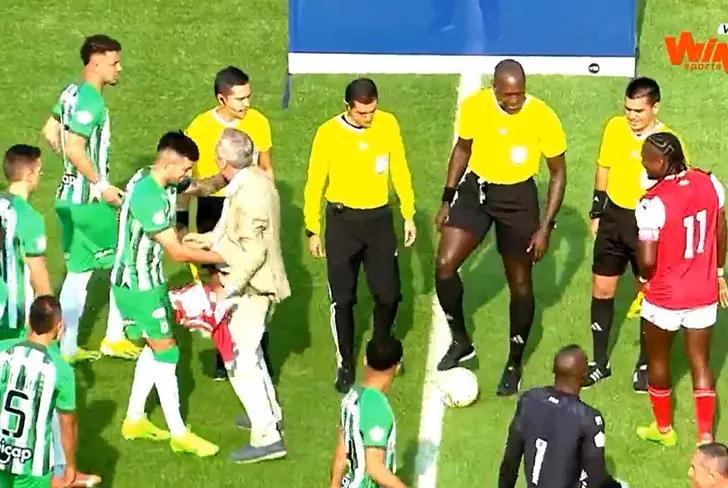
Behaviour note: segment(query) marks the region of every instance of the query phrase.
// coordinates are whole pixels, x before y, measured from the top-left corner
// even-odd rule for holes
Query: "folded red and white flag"
[[[175,311],[177,323],[188,329],[200,331],[211,336],[226,365],[231,364],[234,359],[233,344],[228,326],[229,312],[227,304],[216,305],[216,295],[210,288],[199,283],[194,283],[183,287],[169,291],[169,298]]]

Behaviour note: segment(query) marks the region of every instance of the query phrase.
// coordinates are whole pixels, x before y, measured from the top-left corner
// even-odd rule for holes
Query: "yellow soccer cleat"
[[[75,355],[71,356],[63,355],[63,359],[69,364],[74,364],[79,362],[88,361],[92,362],[101,359],[101,353],[97,351],[92,351],[88,350],[78,347]]]
[[[144,439],[156,441],[164,441],[168,440],[172,437],[169,432],[157,427],[145,416],[136,421],[125,419],[122,425],[122,437],[126,440],[131,440]]]
[[[142,349],[127,339],[123,339],[119,341],[113,342],[103,338],[100,349],[102,355],[109,357],[112,357],[130,360],[135,360],[139,355]]]
[[[170,441],[170,446],[173,452],[178,453],[186,453],[193,454],[199,457],[208,457],[217,454],[219,450],[218,446],[202,438],[191,432],[188,427],[187,431],[184,435],[177,437],[172,437]]]
[[[651,425],[638,427],[635,431],[640,439],[659,443],[666,447],[672,447],[676,445],[678,441],[678,438],[675,430],[671,428],[668,432],[664,433],[660,432],[655,421]]]
[[[644,298],[644,293],[641,291],[637,293],[635,298],[631,304],[629,309],[627,313],[627,319],[639,318],[641,314],[642,302]]]

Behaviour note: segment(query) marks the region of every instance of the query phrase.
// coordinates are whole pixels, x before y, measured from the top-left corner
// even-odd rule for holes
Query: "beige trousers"
[[[243,405],[251,422],[250,444],[256,447],[268,445],[281,440],[281,433],[277,430],[276,423],[282,419],[281,409],[277,401],[275,391],[262,353],[261,342],[266,326],[266,322],[270,305],[270,299],[264,296],[244,296],[232,298],[233,305],[229,328],[234,348],[234,361],[228,373],[232,387]]]

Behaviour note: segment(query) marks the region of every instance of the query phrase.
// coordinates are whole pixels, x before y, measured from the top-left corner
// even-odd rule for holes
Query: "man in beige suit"
[[[234,346],[235,359],[228,369],[229,380],[247,412],[247,418],[239,419],[238,423],[251,429],[250,444],[232,453],[230,457],[235,462],[247,463],[280,458],[287,454],[280,430],[282,415],[269,374],[262,355],[261,341],[272,306],[291,295],[283,261],[280,244],[280,209],[279,196],[274,184],[264,171],[254,165],[254,146],[248,135],[229,127],[223,133],[216,147],[216,157],[220,172],[228,182],[221,218],[213,231],[203,234],[189,234],[184,241],[212,249],[219,253],[228,264],[220,269],[223,288],[218,292],[218,309],[230,307],[231,313],[229,328]]]

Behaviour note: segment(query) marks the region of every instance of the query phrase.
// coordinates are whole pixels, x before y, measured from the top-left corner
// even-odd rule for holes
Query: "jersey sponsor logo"
[[[160,307],[160,308],[155,309],[152,313],[152,317],[156,319],[164,319],[166,316],[166,311],[165,309]]]
[[[386,434],[385,430],[381,427],[379,426],[375,426],[369,430],[369,437],[375,442],[380,442],[384,440]]]
[[[519,165],[525,163],[527,159],[528,155],[528,149],[524,146],[513,146],[510,150],[510,156],[511,160],[514,164]]]
[[[86,125],[90,123],[93,119],[93,115],[88,111],[82,110],[83,111],[78,111],[75,115],[76,120],[81,124]]]
[[[62,184],[66,185],[70,185],[73,184],[77,177],[76,175],[67,173],[62,176],[61,180]]]
[[[682,66],[687,71],[715,71],[722,70],[728,74],[728,42],[718,42],[716,37],[712,37],[704,42],[696,42],[691,32],[683,30],[678,37],[666,36],[664,40],[669,62],[674,66]],[[726,24],[719,24],[718,33],[726,34]]]
[[[45,251],[46,247],[47,241],[45,236],[42,236],[36,239],[36,248],[40,251]]]
[[[18,460],[22,463],[25,463],[32,458],[32,450],[28,448],[19,447],[6,443],[4,439],[0,439],[0,464],[9,464],[13,460]]]

